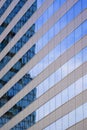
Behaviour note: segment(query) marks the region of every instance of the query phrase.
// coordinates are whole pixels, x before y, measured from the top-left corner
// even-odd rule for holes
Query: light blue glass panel
[[[55,23],[54,27],[55,31],[55,35],[58,34],[59,30],[60,32],[60,20],[56,23]]]
[[[83,118],[83,106],[80,106],[80,107],[76,109],[76,122],[78,122],[82,120]]]
[[[59,44],[55,47],[54,56],[56,60],[60,55],[61,54],[60,49],[60,43],[58,43]]]
[[[80,38],[82,34],[82,29],[80,25],[79,28],[78,27],[75,31],[75,42],[77,42]]]
[[[49,128],[51,130],[56,130],[55,122],[51,124]]]
[[[85,9],[87,8],[87,1],[86,0],[82,0],[82,8]]]
[[[62,130],[66,130],[68,127],[68,115],[64,116],[62,119],[63,125],[62,128],[63,126]]]
[[[71,58],[73,59],[69,60],[67,67],[68,65],[68,73],[72,72],[74,70],[75,66],[75,58]]]
[[[42,15],[43,21],[43,25],[48,19],[48,11],[47,9],[45,13],[44,11],[44,14]]]
[[[76,119],[76,114],[75,110],[69,113],[69,118],[68,123],[69,121],[69,127],[75,124],[76,121],[75,117]]]
[[[82,51],[79,52],[81,53],[78,53],[75,57],[75,66],[76,68],[82,64]]]
[[[87,46],[85,49],[84,47],[83,53],[83,57],[82,58],[83,62],[87,61]]]
[[[45,130],[50,130],[49,126],[44,129]]]
[[[61,80],[62,76],[61,75],[61,68],[57,70],[54,75],[55,77],[55,83],[56,83]]]
[[[87,88],[87,76],[86,74],[83,78],[83,89],[86,90]]]
[[[62,94],[60,92],[58,95],[57,94],[55,98],[56,102],[56,107],[57,109],[60,105],[61,107],[62,101]]]
[[[67,88],[63,90],[62,93],[62,104],[63,104],[68,101],[68,89]]]
[[[49,36],[49,40],[53,38],[54,34],[54,26],[50,29],[49,33],[48,38]]]
[[[45,103],[43,106],[44,112],[44,116],[48,115],[50,111],[50,107],[48,106],[50,106],[49,102]]]
[[[68,49],[67,42],[67,36],[61,43],[61,54],[66,51],[67,47]]]
[[[83,106],[84,110],[84,119],[87,118],[87,104],[86,102]]]
[[[67,23],[67,15],[65,14],[60,20],[60,26],[62,30],[66,25]]]
[[[49,78],[49,88],[51,88],[55,83],[55,74],[52,74]]]
[[[68,89],[68,94],[69,100],[75,96],[75,88],[74,84],[73,84],[69,86]]]
[[[55,13],[57,10],[60,6],[60,1],[62,0],[54,0],[54,6],[53,4],[54,8],[53,6]]]
[[[39,119],[39,115],[38,112],[39,114],[39,109],[37,109],[36,112],[36,123]]]
[[[79,79],[75,84],[75,93],[76,95],[80,93],[81,91],[82,93],[83,88],[82,79]]]
[[[67,63],[66,63],[61,67],[62,73],[62,78],[64,78],[67,74],[68,72]]]
[[[74,11],[75,17],[81,12],[81,0],[79,0],[74,7]]]
[[[87,19],[84,23],[83,25],[82,23],[82,30],[83,36],[87,34]]]
[[[50,108],[50,112],[54,111],[55,109],[55,97],[53,98],[49,101]]]
[[[48,18],[50,18],[53,14],[53,10],[54,12],[53,8],[53,4],[49,7],[48,12]]]
[[[55,125],[56,123],[56,130],[62,130],[62,119],[58,119],[60,120],[56,121]]]
[[[43,106],[39,108],[38,111],[38,120],[42,119],[44,115],[44,110]]]
[[[68,48],[72,46],[75,42],[75,33],[74,35],[75,31],[74,31],[67,37],[68,47]]]
[[[72,7],[67,13],[67,22],[69,23],[74,17],[74,8]]]
[[[40,7],[45,0],[37,0],[37,8],[41,8]]]

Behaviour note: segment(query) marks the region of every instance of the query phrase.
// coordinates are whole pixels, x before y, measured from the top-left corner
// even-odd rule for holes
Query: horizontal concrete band
[[[12,29],[20,19],[30,7],[35,0],[27,0],[27,1],[21,9],[17,14],[12,20],[5,30],[7,32],[6,30],[8,30],[10,31]],[[10,13],[12,10],[12,9],[16,8],[15,7],[18,3],[20,0],[14,0],[12,5],[10,5],[0,19],[0,25],[1,25]],[[3,39],[1,37],[2,37],[4,33],[2,34],[1,35],[0,40],[2,41]],[[14,2],[16,2],[16,5],[15,4]],[[4,37],[5,39],[6,34]],[[10,28],[10,30],[9,30],[9,26]],[[11,25],[11,23],[12,23],[12,24]],[[8,31],[8,33],[9,33],[9,32]],[[2,39],[2,40],[1,40],[1,39]]]
[[[22,25],[22,27],[16,34],[6,47],[6,48],[5,47],[1,53],[0,59],[1,61],[2,57],[4,57],[13,46],[17,43],[17,42],[26,32],[35,22],[44,12],[50,5],[53,1],[53,0],[48,1],[50,0],[46,0],[46,2],[44,2],[42,6],[40,7],[42,8],[40,8],[32,15],[30,19],[28,19],[28,20],[24,25],[23,27]],[[6,29],[2,34],[0,37],[0,43],[7,35],[9,30]],[[14,22],[11,22],[8,27],[8,29],[12,28],[10,27],[14,25],[12,23]],[[6,53],[5,50],[5,48],[6,49]],[[4,53],[4,56],[3,55]]]
[[[1,0],[0,3],[0,8],[3,6],[6,0]]]
[[[66,130],[87,130],[87,119],[85,119],[77,123],[71,127]]]
[[[3,86],[3,88],[0,90],[0,97],[3,96],[21,78],[33,67],[33,63],[35,63],[35,60],[33,62],[30,62],[25,65],[5,86]],[[82,42],[86,45],[85,41]],[[62,62],[62,60],[60,60]],[[31,65],[30,63],[32,63]],[[37,59],[39,59],[37,58]],[[77,19],[78,20],[78,19]],[[80,21],[80,20],[79,21]],[[78,47],[77,47],[78,48]],[[32,61],[32,60],[31,60]],[[63,60],[64,61],[64,60]],[[52,70],[51,71],[52,71]]]
[[[87,46],[86,42],[87,36],[84,37],[84,38],[79,41],[69,49],[63,54],[53,63],[50,65],[39,75],[32,81],[27,85],[15,96],[6,104],[0,109],[0,112],[2,116],[6,111],[7,111],[13,106],[26,95],[34,88],[39,84],[45,79],[49,76],[60,67],[70,59],[81,50],[85,47]],[[0,95],[3,94],[4,90],[3,90]],[[9,88],[9,84],[7,87],[6,85],[6,90],[8,86]],[[55,69],[54,67],[55,64]],[[10,84],[11,86],[11,83]]]
[[[0,26],[6,18],[15,7],[18,3],[20,0],[13,0],[9,6],[6,10],[5,13],[1,16],[0,21]]]
[[[40,130],[44,128],[45,127],[46,127],[57,120],[63,116],[67,114],[73,110],[86,102],[87,102],[87,90],[83,92],[78,95],[66,103],[64,104],[60,107],[44,118],[31,127],[29,130],[35,130],[33,129],[38,127],[38,130]],[[15,126],[17,124],[26,117],[30,114],[30,110],[35,109],[36,105],[37,106],[36,104],[38,104],[38,108],[39,106],[38,102],[39,102],[38,100],[37,103],[36,103],[31,106],[33,107],[29,109],[30,106],[26,108],[11,120],[0,129],[3,130],[8,130]]]
[[[35,129],[39,130],[43,130],[43,129],[51,124],[57,120],[61,118],[75,109],[83,104],[87,102],[87,91],[85,91],[79,94],[79,95],[75,97],[71,100],[66,103],[60,107],[61,108],[55,109],[57,110],[53,112],[47,116],[37,123],[27,130],[35,130]],[[77,107],[76,105],[77,103]]]
[[[41,105],[45,103],[43,102],[45,102],[50,99],[57,94],[63,90],[71,84],[73,83],[80,78],[86,74],[87,74],[87,67],[84,66],[86,66],[84,63],[84,65],[80,67],[74,71],[72,72],[59,82],[46,92],[45,95],[47,95],[45,97],[43,96],[44,94],[39,98],[39,102]],[[5,113],[11,108],[20,100],[24,97],[26,93],[24,95],[24,91],[23,90],[20,92],[9,101],[0,109],[0,116],[1,116]],[[46,97],[48,94],[49,96],[47,99]],[[30,91],[29,88],[27,93]],[[76,78],[75,76],[76,73]],[[37,104],[36,106],[38,107]],[[85,69],[82,69],[83,68]]]
[[[51,27],[63,14],[65,14],[68,9],[70,9],[75,2],[77,0],[71,1],[73,0],[67,0],[70,2],[66,2],[62,7],[63,8],[59,8],[61,9],[53,15],[41,28],[41,30],[40,28],[36,34],[35,32],[35,35],[30,39],[29,40],[23,47],[22,49],[25,50],[23,49],[27,50],[23,52],[22,53],[21,55],[23,56],[29,49],[32,45],[32,41],[34,45],[35,43],[38,39],[42,37],[42,35],[44,35]],[[38,18],[39,17],[43,14],[43,13],[49,6],[53,0],[46,0],[46,1],[39,10],[37,10],[34,14],[26,23],[19,31],[15,36],[3,50],[0,54],[0,60],[4,59],[3,58],[9,51],[25,33],[35,22]],[[71,5],[68,6],[68,4],[69,4]],[[67,9],[66,8],[67,5]],[[5,34],[4,35],[5,37]]]
[[[86,18],[81,18],[83,17],[87,14],[87,10],[86,10],[76,18],[74,22],[74,20],[68,25],[59,33],[50,41],[48,42],[50,43],[46,45],[47,47],[48,45],[50,49],[50,45],[49,44],[51,44],[53,44],[53,47],[49,50],[51,50],[54,46],[55,45],[59,44],[57,43],[64,39],[68,34],[69,36],[70,31],[71,32],[83,22]],[[34,38],[31,38],[29,42],[27,43],[29,44],[27,44],[23,47],[22,48],[9,62],[0,72],[0,78],[2,78],[11,68],[24,54],[25,53],[29,50],[29,47],[30,49],[37,40],[37,36],[34,40]],[[33,59],[38,62],[37,59],[38,59],[36,55],[36,59]],[[28,64],[30,62],[29,60]],[[42,30],[41,31],[42,33]],[[44,55],[45,57],[45,54]]]

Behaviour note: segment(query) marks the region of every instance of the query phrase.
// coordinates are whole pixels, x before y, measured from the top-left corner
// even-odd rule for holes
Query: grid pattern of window
[[[28,0],[6,0],[2,5],[0,9],[0,15],[1,19],[0,24],[0,79],[0,130],[27,130],[63,130],[70,129],[75,130],[78,123],[82,122],[81,129],[85,130],[87,129],[87,125],[85,122],[87,119],[87,62],[87,4],[86,0],[33,0],[32,3]],[[6,14],[7,9],[11,7],[10,12]],[[13,2],[17,2],[14,7]],[[19,16],[20,12],[22,14]],[[5,17],[3,20],[3,15]]]

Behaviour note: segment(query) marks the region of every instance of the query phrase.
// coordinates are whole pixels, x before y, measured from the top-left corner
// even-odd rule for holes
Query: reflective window
[[[13,0],[6,0],[2,7],[1,6],[0,13],[0,18],[2,14],[3,15],[5,11],[11,3]]]
[[[84,118],[83,116],[83,112],[86,112],[87,114],[87,111],[85,111],[87,108],[87,103],[84,104],[72,111],[68,114],[62,117],[55,122],[50,125],[47,127],[48,129],[44,128],[43,130],[47,130],[50,128],[51,130],[51,126],[54,127],[52,126],[56,126],[56,129],[53,130],[59,129],[57,130],[63,130],[67,129],[72,126],[76,124],[77,122],[81,121],[86,118],[87,118],[87,116],[86,114]]]

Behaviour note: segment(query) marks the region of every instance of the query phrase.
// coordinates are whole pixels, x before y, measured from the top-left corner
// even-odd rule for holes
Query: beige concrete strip
[[[78,107],[86,102],[87,102],[87,94],[87,90],[85,91],[84,91],[75,97],[64,104],[57,109],[41,120],[34,125],[30,128],[28,129],[30,130],[34,130],[35,127],[36,129],[38,124],[39,128],[38,130],[42,130],[44,128],[57,120],[63,116],[69,113],[74,110],[74,109]],[[0,129],[1,130],[8,130],[12,128],[22,120],[25,118],[31,113],[41,106],[41,104],[38,104],[39,100],[36,100],[35,102],[26,108],[21,112],[13,118],[6,124]],[[76,107],[76,102],[78,102],[78,104]],[[48,98],[50,96],[47,96],[47,100]],[[86,100],[84,100],[84,96],[85,98]],[[79,99],[79,103],[78,101]],[[42,124],[44,125],[41,125]]]
[[[0,8],[3,6],[6,0],[0,0]]]
[[[35,65],[36,62],[36,60],[34,59],[35,57],[31,60],[30,62],[27,63],[24,67],[22,67],[22,69],[5,86],[3,86],[3,88],[1,88],[1,90],[0,90],[0,97],[2,97],[16,82],[19,81],[19,79],[21,79],[32,68],[33,64]],[[86,41],[83,42],[84,43],[83,45],[84,47],[87,46],[87,44]],[[62,62],[63,61],[64,62],[64,60],[61,60],[61,57],[60,60]],[[52,71],[52,67],[50,72]],[[72,52],[73,55],[74,51]],[[66,58],[64,58],[66,60]],[[32,62],[32,60],[34,61]],[[78,49],[77,50],[78,51]],[[80,48],[81,49],[81,48]],[[65,55],[66,56],[66,55]],[[61,56],[62,57],[62,56]],[[40,57],[39,57],[40,58]],[[55,63],[55,62],[54,63]],[[63,63],[62,63],[63,64]],[[60,65],[60,64],[59,64]]]
[[[79,122],[67,129],[68,130],[87,130],[87,118]]]
[[[87,91],[85,91],[81,93],[71,100],[60,107],[61,108],[55,109],[57,110],[53,112],[47,116],[37,123],[30,128],[26,130],[36,130],[37,127],[38,130],[42,130],[46,127],[50,125],[57,120],[61,118],[75,109],[76,109],[75,103],[79,100],[82,99],[80,100],[82,101],[79,101],[77,108],[78,107],[82,105],[87,102],[87,95]],[[86,100],[86,102],[84,99],[83,101],[82,98],[84,98],[85,96]]]
[[[20,0],[13,0],[9,6],[1,17],[0,20],[0,26],[6,18],[12,10],[13,10]],[[0,36],[1,37],[1,34]],[[1,39],[2,38],[0,38],[0,39]]]
[[[41,36],[42,28],[40,32],[39,30],[39,33],[38,33],[32,37],[29,41],[29,42],[26,43],[20,50],[7,64],[0,72],[0,78],[2,78],[10,69],[24,54],[26,52],[30,49],[28,48],[31,48],[34,43],[36,43],[37,39],[37,37],[40,38]],[[71,32],[83,22],[86,18],[84,18],[82,19],[83,16],[87,14],[87,10],[86,10],[81,14],[74,20],[69,24],[59,33],[54,37],[58,37],[54,39],[58,39],[54,41],[57,42],[54,44],[56,44],[62,40],[68,35],[69,35],[70,31]],[[57,16],[53,17],[50,21],[50,22],[47,23],[46,27],[45,32],[46,30],[47,29],[49,25],[53,18],[54,20],[55,17]],[[65,31],[68,30],[67,32]],[[74,24],[75,22],[75,26]],[[61,40],[60,38],[61,36]]]
[[[71,57],[72,59],[72,56],[79,52],[81,49],[87,46],[87,44],[83,43],[83,40],[86,41],[84,36],[84,39],[83,39],[76,43],[76,45],[74,45],[62,55],[52,64],[38,76],[32,81],[27,85],[16,95],[7,103],[0,109],[0,116],[1,116],[12,107],[20,100],[26,95],[34,88],[39,84],[45,79],[52,73],[55,71],[63,64],[67,62],[66,61],[70,59]],[[80,76],[81,75],[83,74],[84,76],[87,72],[87,67],[84,67],[83,71],[84,70],[86,71],[81,72]],[[70,83],[72,81],[74,82],[75,79],[73,77],[67,76]],[[76,79],[78,79],[78,75],[78,72],[77,75]],[[76,50],[78,51],[74,52],[75,48]],[[54,70],[53,66],[54,67],[55,64],[55,70]],[[56,92],[58,91],[56,87]],[[3,89],[2,94],[4,91]],[[67,56],[67,58],[64,57]],[[61,64],[60,66],[60,62],[61,62]],[[64,62],[62,62],[60,61],[62,61]],[[80,72],[79,70],[79,73],[80,73]],[[8,87],[7,85],[6,87]],[[44,78],[41,78],[42,77]]]
[[[31,17],[24,25],[18,32],[11,41],[10,44],[12,44],[10,50],[16,43],[26,32],[35,22],[38,18],[39,17],[43,14],[43,13],[50,5],[53,1],[53,0],[48,1],[50,0],[46,0],[46,2],[44,2],[42,6],[40,6],[42,7],[38,9]],[[4,38],[5,38],[8,33],[9,30],[6,30],[7,31],[4,31],[0,37],[0,44],[1,42]],[[10,23],[9,25],[9,29],[11,28]],[[17,16],[17,18],[18,18],[18,17]],[[11,24],[12,26],[12,23]],[[14,41],[15,40],[17,41]],[[0,57],[0,59],[1,59],[1,58]]]
[[[4,59],[3,58],[9,51],[17,42],[23,35],[32,25],[38,18],[39,17],[40,17],[43,13],[49,6],[53,1],[54,0],[46,0],[46,2],[44,2],[41,8],[34,13],[34,14],[27,22],[20,30],[15,36],[3,50],[0,54],[0,60]],[[72,2],[72,0],[68,0],[62,7],[59,11],[55,13],[53,17],[50,18],[46,24],[46,25],[43,26],[31,39],[28,39],[30,40],[26,43],[28,44],[26,44],[22,47],[27,49],[26,52],[24,52],[26,51],[22,52],[22,54],[26,53],[29,49],[32,43],[33,42],[34,45],[36,43],[34,42],[33,41],[33,38],[35,42],[35,38],[36,39],[40,37],[37,37],[40,35],[41,36],[48,31],[49,27],[50,29],[51,27],[63,14],[67,12],[67,9],[68,10],[75,4],[77,0],[73,0]],[[67,7],[67,8],[66,10],[66,6],[67,6],[69,2],[70,4],[71,5]],[[55,20],[53,19],[54,17],[55,19]],[[2,35],[5,36],[5,35],[6,34]],[[57,19],[56,17],[57,14]],[[49,23],[50,20],[50,24]],[[43,32],[42,30],[43,28]],[[29,45],[30,42],[30,46]]]
[[[32,4],[35,0],[27,0],[27,1],[21,9],[12,20],[9,24],[5,30],[6,31],[2,33],[0,37],[1,42],[11,30],[16,24],[25,13],[31,6]],[[1,17],[0,21],[0,25],[1,25],[7,16],[7,11],[6,14],[4,12],[4,17]],[[6,33],[5,34],[5,32],[6,32]],[[2,40],[2,38],[3,38],[3,39]]]

